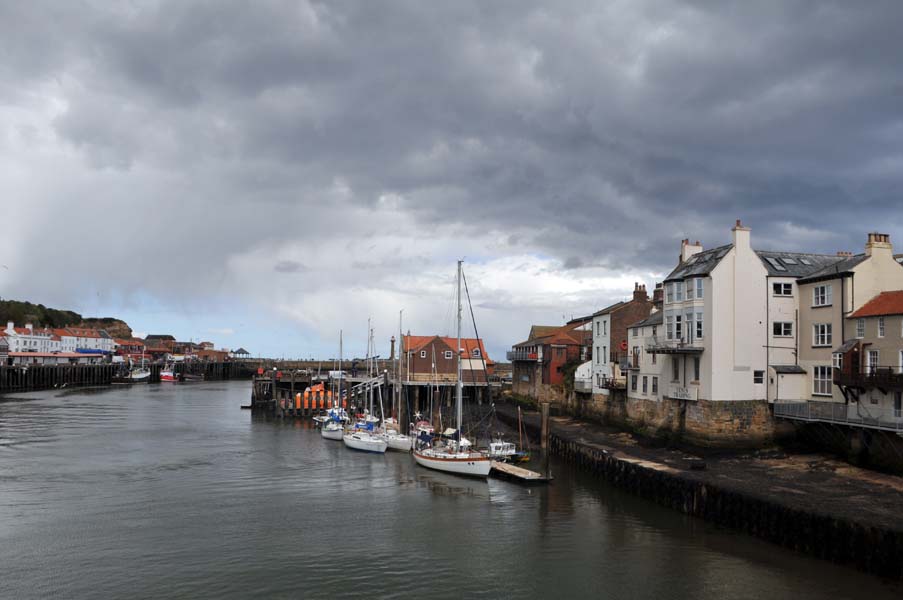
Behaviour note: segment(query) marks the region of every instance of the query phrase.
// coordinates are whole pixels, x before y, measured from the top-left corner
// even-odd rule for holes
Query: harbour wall
[[[903,579],[903,531],[872,526],[828,515],[796,509],[776,501],[733,490],[682,474],[654,468],[648,464],[616,456],[605,450],[556,433],[553,427],[549,440],[550,451],[566,461],[640,497],[722,526],[748,534],[815,557],[850,566],[881,576],[897,580]],[[534,419],[523,420],[529,436],[539,439],[540,424]],[[498,411],[499,418],[512,426],[517,420],[504,411]]]

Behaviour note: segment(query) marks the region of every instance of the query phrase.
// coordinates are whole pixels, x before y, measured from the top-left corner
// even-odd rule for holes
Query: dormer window
[[[448,350],[444,352],[444,358],[447,360],[451,360],[452,358],[452,351]]]
[[[420,358],[425,359],[426,357],[426,352],[425,350],[421,350],[420,353]]]
[[[472,354],[474,358],[481,358],[481,353],[480,349],[476,348],[474,350],[473,348]]]

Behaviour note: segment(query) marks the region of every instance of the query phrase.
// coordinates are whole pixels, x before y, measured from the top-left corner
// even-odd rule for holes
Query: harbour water
[[[0,598],[128,598],[422,597],[700,599],[757,598],[805,600],[819,598],[901,598],[903,587],[711,526],[626,494],[564,464],[551,463],[556,479],[550,487],[526,488],[498,480],[475,481],[423,470],[406,454],[369,455],[348,451],[342,443],[325,441],[308,423],[260,419],[238,408],[250,398],[249,382],[171,384],[22,394],[0,399]]]

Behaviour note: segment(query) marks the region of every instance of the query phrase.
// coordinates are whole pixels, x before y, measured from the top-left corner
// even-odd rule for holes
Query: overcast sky
[[[464,257],[478,327],[495,359],[526,335],[531,323],[556,324],[629,296],[635,280],[651,285],[675,264],[681,238],[699,239],[707,247],[727,242],[736,217],[751,227],[755,248],[861,252],[867,230],[884,231],[903,249],[903,2],[585,2],[309,2],[299,1],[121,2],[0,0],[0,295],[99,316],[122,316],[140,333],[169,333],[275,356],[335,356],[340,328],[346,332],[346,354],[363,354],[367,316],[372,316],[382,354],[404,308],[405,329],[419,334],[452,333],[454,261]]]

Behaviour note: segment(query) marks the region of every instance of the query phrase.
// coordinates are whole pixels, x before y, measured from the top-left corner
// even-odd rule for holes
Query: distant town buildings
[[[247,351],[240,349],[233,354],[227,349],[216,350],[211,342],[180,342],[172,335],[151,335],[143,340],[139,338],[122,339],[113,338],[106,330],[80,327],[48,328],[35,327],[31,322],[19,328],[11,321],[0,332],[0,364],[90,364],[107,361],[120,362],[155,361],[195,359],[216,362],[248,357]]]

